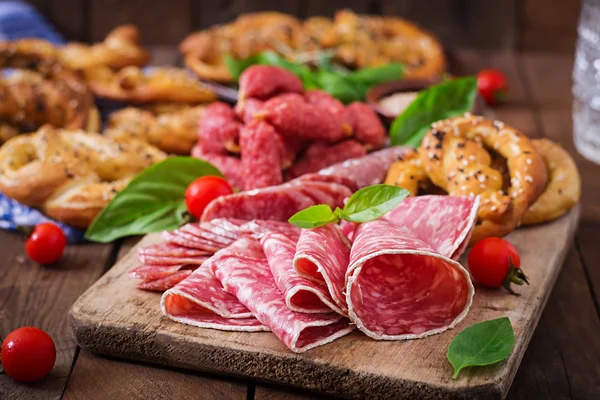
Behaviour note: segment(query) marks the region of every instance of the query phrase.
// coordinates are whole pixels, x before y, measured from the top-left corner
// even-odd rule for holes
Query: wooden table
[[[561,274],[523,360],[508,397],[512,399],[564,398],[583,399],[599,398],[600,390],[600,177],[600,166],[585,160],[575,152],[572,142],[571,101],[571,84],[572,56],[549,54],[488,53],[460,51],[453,54],[453,71],[458,74],[472,74],[484,67],[493,66],[505,71],[511,84],[509,103],[495,109],[498,118],[521,129],[530,136],[547,137],[564,145],[575,157],[583,179],[582,217],[579,228]],[[251,382],[102,358],[80,350],[74,342],[66,318],[69,308],[79,295],[106,271],[135,241],[127,240],[109,245],[89,244],[69,247],[60,265],[53,268],[39,267],[24,255],[22,240],[16,235],[0,231],[0,339],[18,326],[32,325],[44,329],[54,338],[57,349],[57,363],[52,373],[41,381],[28,385],[16,383],[4,374],[0,375],[0,399],[159,399],[305,399],[319,397],[313,394]],[[171,61],[172,51],[159,51],[155,60],[163,64]]]

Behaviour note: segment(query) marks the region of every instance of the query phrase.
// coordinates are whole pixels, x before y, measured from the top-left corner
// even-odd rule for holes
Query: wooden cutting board
[[[507,237],[520,251],[522,265],[532,285],[516,288],[521,296],[512,296],[501,290],[489,290],[477,287],[473,305],[467,317],[453,330],[419,340],[390,342],[372,340],[358,331],[336,341],[301,354],[293,354],[271,333],[226,332],[189,326],[173,322],[162,316],[159,305],[160,295],[135,289],[136,281],[127,277],[127,272],[138,265],[135,247],[73,304],[70,320],[78,345],[93,352],[117,357],[233,376],[240,376],[344,396],[370,398],[501,398],[506,395],[562,265],[577,224],[580,210],[578,205],[566,215],[551,223],[517,230]],[[452,368],[446,358],[446,352],[451,339],[464,328],[473,323],[508,315],[514,328],[516,337],[515,348],[507,361],[492,366],[463,370],[457,380],[451,380]],[[158,241],[158,235],[147,235],[137,246],[143,246]]]

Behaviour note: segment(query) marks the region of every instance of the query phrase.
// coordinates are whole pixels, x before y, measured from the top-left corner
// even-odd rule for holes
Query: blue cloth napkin
[[[63,37],[40,15],[35,8],[24,2],[23,1],[0,1],[0,40],[14,40],[29,37],[34,37],[48,40],[56,44],[61,44],[65,42]],[[23,205],[0,193],[0,229],[4,229],[14,231],[17,225],[36,225],[43,222],[54,222],[62,228],[69,243],[76,243],[84,241],[83,231],[74,228],[50,219],[37,210]]]

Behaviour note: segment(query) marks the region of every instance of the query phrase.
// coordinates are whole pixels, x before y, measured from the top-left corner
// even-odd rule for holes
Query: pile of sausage
[[[395,340],[417,338],[440,332],[452,327],[466,315],[472,301],[473,289],[467,272],[456,260],[465,249],[474,226],[479,205],[479,197],[425,196],[409,198],[381,219],[361,224],[330,224],[313,229],[299,229],[285,222],[285,215],[295,212],[293,202],[277,208],[272,205],[287,193],[302,197],[311,191],[302,192],[302,186],[320,182],[322,193],[314,195],[314,203],[327,195],[326,187],[344,186],[350,191],[381,181],[392,161],[407,150],[403,148],[388,148],[357,159],[349,160],[318,172],[281,185],[230,195],[220,209],[230,211],[204,216],[203,220],[163,234],[163,242],[139,249],[138,256],[144,265],[131,271],[131,277],[145,279],[139,287],[162,291],[161,306],[164,315],[175,321],[199,327],[233,331],[272,331],[290,351],[301,352],[331,342],[356,328],[374,339]],[[236,206],[243,206],[245,215],[239,215]]]
[[[249,190],[276,185],[308,173],[314,172],[347,159],[363,156],[369,151],[381,148],[385,145],[386,131],[377,115],[368,105],[358,102],[346,106],[327,93],[319,90],[304,91],[302,83],[298,77],[286,70],[271,66],[256,65],[245,70],[239,81],[238,103],[233,108],[226,103],[216,102],[207,107],[199,124],[199,140],[191,155],[209,161],[222,172],[233,186],[240,190]]]

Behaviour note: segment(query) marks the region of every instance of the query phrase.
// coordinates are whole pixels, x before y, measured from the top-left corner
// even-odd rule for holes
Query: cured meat
[[[236,331],[264,331],[268,329],[252,316],[251,312],[231,294],[224,291],[220,282],[212,273],[210,268],[211,260],[175,286],[165,292],[161,299],[161,307],[163,314],[174,321],[200,327]],[[218,252],[214,257],[220,257]]]
[[[348,187],[353,194],[358,188],[353,180],[344,176],[336,175],[322,175],[318,173],[309,173],[311,174],[306,174],[294,179],[295,182],[300,181],[315,181],[322,182],[335,183]]]
[[[328,111],[313,105],[305,101],[303,96],[293,93],[289,93],[271,98],[265,102],[261,111],[254,116],[263,118],[275,127],[275,128],[281,135],[312,140],[325,141],[333,143],[341,140],[349,136],[342,129],[340,122],[335,116]]]
[[[185,270],[181,270],[171,275],[158,279],[149,281],[145,281],[137,285],[139,289],[162,292],[167,290],[173,287],[188,277],[192,272],[192,270],[186,269]]]
[[[281,153],[283,149],[283,145],[278,134],[272,126],[263,121],[254,121],[241,129],[240,136],[241,154],[242,166],[244,173],[244,189],[248,190],[282,184],[281,163]]]
[[[193,148],[191,152],[191,156],[208,162],[214,165],[226,178],[232,186],[240,190],[244,190],[244,181],[242,163],[239,158],[220,153],[211,153],[206,144],[202,141],[199,141]]]
[[[333,224],[328,224],[314,229],[303,229],[297,244],[294,259],[294,266],[299,275],[325,286],[338,308],[341,314],[347,315],[347,306],[344,293],[345,287],[345,275],[348,267],[350,254],[350,244],[337,225]]]
[[[411,231],[417,238],[426,243],[434,251],[444,256],[457,260],[465,250],[476,222],[479,205],[479,197],[434,195],[410,197],[382,217]]]
[[[384,146],[386,137],[387,137],[385,128],[380,119],[373,109],[367,104],[360,102],[354,102],[346,107],[347,118],[352,127],[352,130],[355,138],[367,146],[369,150],[378,149]]]
[[[274,279],[277,286],[284,295],[287,307],[292,311],[310,313],[325,313],[333,311],[343,314],[341,310],[333,301],[327,289],[306,278],[300,276],[294,268],[294,255],[296,251],[296,242],[280,234],[266,233],[261,240],[261,243]]]
[[[343,103],[326,92],[314,89],[316,90],[310,90],[305,92],[304,96],[307,102],[332,114],[337,120],[340,125],[340,130],[344,133],[346,137],[350,137],[352,134],[352,125],[349,120],[346,108]]]
[[[143,265],[131,270],[128,274],[130,278],[136,279],[140,279],[148,281],[164,278],[172,275],[179,271],[182,267],[182,265],[163,266],[147,265]]]
[[[361,157],[366,154],[366,149],[361,143],[355,140],[347,140],[332,146],[322,142],[316,142],[309,146],[304,155],[300,160],[286,171],[286,179],[289,180],[308,173],[312,173],[335,164],[351,158]]]
[[[277,94],[290,92],[303,93],[303,85],[300,79],[291,72],[279,67],[263,65],[254,65],[247,68],[241,75],[239,79],[239,90],[238,99],[242,101],[249,97],[254,97],[258,99],[265,100],[272,96]]]
[[[254,115],[262,109],[264,102],[258,99],[254,98],[247,98],[242,102],[237,102],[234,108],[234,111],[238,118],[247,124],[254,120]]]
[[[178,265],[185,264],[200,265],[209,258],[209,255],[195,256],[180,256],[158,255],[154,255],[140,254],[138,251],[138,261],[146,265],[156,265],[160,266],[171,265]]]
[[[298,154],[306,147],[307,141],[300,138],[292,137],[287,137],[281,136],[281,168],[285,170],[292,166],[295,161]]]
[[[213,253],[217,251],[223,247],[221,245],[213,242],[198,238],[190,234],[178,230],[174,231],[167,231],[163,232],[161,236],[166,242],[171,243],[190,248],[195,248],[207,251]]]
[[[177,245],[166,243],[158,243],[138,249],[138,254],[152,256],[160,256],[167,255],[170,257],[189,257],[204,256],[212,254],[206,251],[197,249],[189,248],[185,248]]]
[[[228,151],[239,152],[238,138],[242,124],[237,120],[232,108],[228,104],[221,102],[214,102],[206,108],[199,123],[199,141],[203,144],[205,153],[209,153],[224,154]]]
[[[349,315],[351,319],[362,332],[375,339],[394,340],[419,338],[438,333],[455,326],[466,314],[471,304],[474,290],[467,272],[459,263],[433,251],[427,244],[420,240],[408,230],[384,219],[377,220],[361,224],[356,229],[350,256],[350,263],[347,273],[346,297]]]
[[[341,220],[343,221],[340,221],[339,227],[342,232],[347,239],[351,242],[353,242],[354,234],[357,224],[345,220]]]
[[[277,233],[285,236],[293,240],[294,242],[298,240],[300,233],[300,229],[286,222],[283,222],[271,220],[262,220],[256,219],[246,223],[240,227],[241,236],[250,234],[259,239],[264,233]]]
[[[238,256],[228,256],[215,259],[212,263],[213,271],[227,292],[234,294],[242,304],[249,308],[253,315],[273,332],[290,350],[299,353],[330,342],[351,332],[353,328],[347,319],[340,315],[334,313],[324,314],[311,314],[294,312],[287,307],[284,296],[276,286],[273,276],[260,244],[253,238],[242,238],[232,245],[238,252]]]
[[[389,166],[399,157],[403,156],[411,147],[396,146],[371,153],[365,156],[348,160],[319,171],[318,174],[329,176],[342,176],[352,180],[359,189],[364,187],[383,182],[387,173]]]

